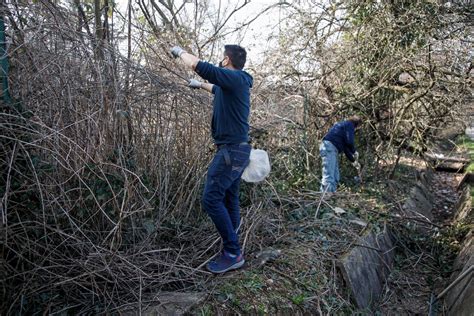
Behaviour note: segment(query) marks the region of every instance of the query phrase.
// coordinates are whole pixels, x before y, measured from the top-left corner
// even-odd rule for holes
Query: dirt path
[[[434,218],[433,222],[441,226],[449,225],[453,217],[453,211],[459,199],[459,193],[457,190],[463,177],[463,174],[444,172],[435,172],[433,182],[432,191],[435,196],[433,211]]]

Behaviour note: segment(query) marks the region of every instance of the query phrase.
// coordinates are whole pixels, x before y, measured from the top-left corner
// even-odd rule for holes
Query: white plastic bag
[[[249,164],[244,171],[242,175],[242,179],[246,182],[253,183],[263,181],[268,175],[271,169],[268,155],[266,151],[258,149],[252,149],[250,153],[250,160]]]

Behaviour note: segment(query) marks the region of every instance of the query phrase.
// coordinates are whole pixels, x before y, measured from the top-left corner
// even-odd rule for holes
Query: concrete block
[[[474,272],[472,272],[462,279],[457,285],[453,287],[447,295],[445,302],[448,311],[447,315],[466,316],[470,316],[474,315]],[[454,267],[457,271],[451,278],[451,282],[455,280],[456,278],[470,267],[474,265],[474,233],[472,230],[464,242],[462,249],[455,262]]]
[[[466,221],[472,223],[474,222],[474,213],[472,210],[472,202],[470,194],[470,185],[465,185],[462,189],[461,195],[455,208],[455,214],[454,218],[456,223],[457,222]]]
[[[430,221],[434,218],[432,212],[434,198],[433,194],[429,191],[426,185],[421,181],[420,181],[411,189],[409,197],[403,206],[404,210],[408,216],[419,216]]]
[[[456,272],[451,277],[450,282],[452,282],[465,271],[474,265],[474,211],[473,211],[469,184],[463,188],[463,190],[459,202],[456,209],[455,219],[456,223],[461,221],[466,224],[470,225],[471,228],[463,242],[461,250],[456,259],[453,268]],[[464,316],[469,316],[474,315],[474,272],[473,271],[452,288],[446,296],[445,303],[448,315]]]
[[[146,316],[154,316],[163,315],[178,316],[187,314],[195,306],[203,302],[207,296],[205,293],[197,292],[161,292],[155,296],[156,302],[151,303],[141,306],[141,315]],[[135,308],[124,311],[120,314],[128,316],[138,315],[140,307],[136,306]]]
[[[389,231],[386,227],[382,232],[376,233],[372,231],[367,233],[359,239],[355,247],[341,258],[338,264],[344,279],[358,307],[362,309],[369,308],[380,299],[386,280],[390,273],[394,259],[394,248],[392,239]]]

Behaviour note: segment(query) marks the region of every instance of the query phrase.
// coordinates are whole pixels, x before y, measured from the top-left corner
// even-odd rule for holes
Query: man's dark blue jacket
[[[212,91],[214,95],[213,108],[213,112],[211,128],[212,134],[215,144],[236,144],[249,141],[249,125],[248,121],[250,110],[250,89],[253,83],[253,79],[251,75],[242,70],[233,70],[217,67],[207,62],[199,61],[195,70],[201,77],[214,85]]]
[[[356,161],[353,156],[356,151],[355,146],[354,137],[355,139],[355,127],[353,122],[349,121],[341,121],[332,126],[326,135],[323,139],[329,141],[337,148],[339,153],[344,152],[347,158],[352,162]]]

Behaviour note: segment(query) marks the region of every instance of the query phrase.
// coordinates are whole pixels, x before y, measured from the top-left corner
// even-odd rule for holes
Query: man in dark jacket
[[[212,136],[218,149],[208,169],[207,178],[202,200],[202,205],[204,209],[212,219],[223,241],[223,250],[220,255],[208,264],[207,269],[214,273],[221,273],[242,267],[245,261],[241,252],[238,237],[238,231],[240,223],[239,192],[241,175],[248,164],[251,147],[249,143],[249,137],[250,89],[253,83],[253,77],[243,70],[246,60],[246,50],[238,45],[225,45],[223,58],[218,67],[203,61],[176,46],[172,48],[171,53],[176,58],[180,58],[200,76],[209,82],[205,83],[192,79],[188,82],[191,88],[204,89],[214,95],[211,128]]]
[[[320,153],[322,160],[322,177],[320,190],[324,192],[335,192],[337,188],[337,185],[340,180],[338,154],[343,152],[356,168],[360,170],[360,165],[358,161],[358,154],[356,150],[354,141],[356,128],[361,124],[361,119],[357,116],[353,116],[347,120],[339,122],[332,126],[324,138],[320,146]]]

